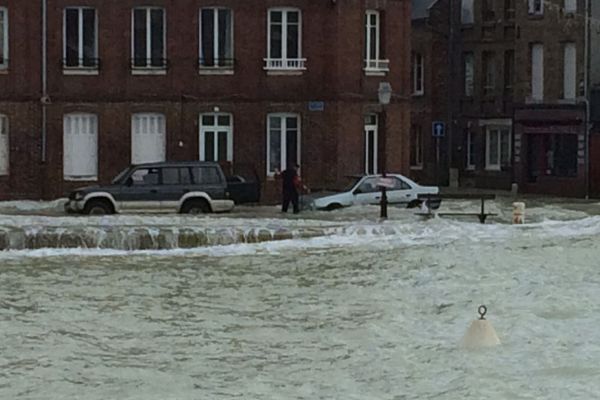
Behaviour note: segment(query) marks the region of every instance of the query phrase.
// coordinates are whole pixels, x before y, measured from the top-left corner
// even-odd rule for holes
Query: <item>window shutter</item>
[[[166,151],[166,126],[164,114],[135,114],[132,118],[132,151],[131,158],[133,164],[165,161]]]
[[[9,153],[10,155],[9,144],[8,118],[5,116],[0,114],[0,175],[9,175]]]
[[[64,117],[63,155],[63,175],[65,180],[96,180],[98,173],[98,144],[97,117],[92,114],[71,114]]]

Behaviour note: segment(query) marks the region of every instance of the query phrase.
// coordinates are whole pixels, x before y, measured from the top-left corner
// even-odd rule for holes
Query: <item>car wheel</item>
[[[342,207],[342,205],[338,203],[334,203],[327,205],[328,206],[324,210],[331,211],[343,208]]]
[[[181,210],[181,213],[188,214],[205,214],[210,212],[210,207],[206,200],[189,200],[184,203]]]
[[[407,208],[411,209],[414,208],[418,208],[422,206],[423,202],[422,200],[413,200],[407,204]]]
[[[104,200],[91,200],[86,203],[84,209],[84,213],[90,215],[100,215],[113,214],[114,212],[112,205],[108,201]]]

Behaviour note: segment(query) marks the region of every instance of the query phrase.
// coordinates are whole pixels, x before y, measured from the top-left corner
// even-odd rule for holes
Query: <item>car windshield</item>
[[[130,171],[131,167],[128,167],[119,173],[111,182],[113,184],[119,184],[123,179],[126,174]]]

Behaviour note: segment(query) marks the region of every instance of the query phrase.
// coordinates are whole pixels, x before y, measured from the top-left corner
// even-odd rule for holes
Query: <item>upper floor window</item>
[[[461,23],[466,25],[473,24],[474,22],[474,0],[462,0],[461,3]]]
[[[468,52],[464,54],[464,95],[468,97],[473,96],[474,86],[474,52]]]
[[[530,45],[531,57],[531,97],[533,101],[539,102],[543,100],[544,96],[544,49],[543,44],[537,43],[533,43]]]
[[[267,173],[270,177],[279,171],[283,171],[289,166],[300,163],[300,140],[301,136],[300,131],[300,117],[296,114],[269,114],[267,122]]]
[[[64,12],[64,32],[63,65],[65,69],[81,68],[96,70],[99,65],[97,55],[97,27],[96,10],[92,8],[79,7],[75,8],[66,8]]]
[[[200,11],[200,58],[199,65],[201,69],[233,69],[234,64],[233,47],[233,18],[231,9],[219,8],[202,8]]]
[[[486,95],[493,93],[495,89],[496,85],[496,70],[495,55],[493,52],[485,51],[482,53],[483,85],[483,90]]]
[[[93,114],[78,113],[65,115],[63,126],[64,130],[63,143],[63,174],[65,180],[96,180],[98,172],[98,127],[97,116]]]
[[[515,16],[515,0],[504,0],[504,16],[506,20],[510,21],[514,20]]]
[[[302,58],[302,34],[301,11],[296,9],[276,8],[268,11],[268,53],[265,62],[265,70],[304,70],[306,58]]]
[[[0,176],[9,174],[9,156],[10,152],[9,147],[9,133],[8,118],[4,115],[0,114]]]
[[[389,60],[383,58],[381,40],[382,25],[380,12],[375,10],[367,10],[365,16],[365,64],[364,69],[367,74],[373,74],[382,75],[389,70]]]
[[[8,12],[6,8],[0,6],[0,69],[4,69],[8,68],[8,32]]]
[[[564,43],[563,56],[563,98],[567,100],[574,100],[577,95],[577,55],[576,44],[573,42]]]
[[[165,10],[161,8],[145,7],[143,8],[134,8],[132,14],[132,68],[137,69],[155,69],[162,70],[163,74],[167,66],[166,53],[166,27]]]
[[[514,62],[515,64],[515,55],[514,50],[507,50],[504,54],[504,86],[506,94],[512,92],[514,77],[515,67]]]
[[[544,0],[528,0],[528,4],[529,12],[530,15],[543,15],[544,9]]]
[[[424,95],[424,67],[423,56],[419,53],[413,52],[412,57],[412,72],[413,94],[416,95]]]
[[[482,17],[483,21],[493,21],[495,18],[495,12],[494,7],[493,0],[482,0]]]
[[[564,0],[564,9],[565,13],[572,14],[577,12],[577,0]]]

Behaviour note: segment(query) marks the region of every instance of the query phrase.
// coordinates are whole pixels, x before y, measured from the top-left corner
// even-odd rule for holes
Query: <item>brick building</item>
[[[48,0],[44,1],[0,0],[0,198],[54,198],[79,185],[107,182],[130,163],[163,160],[217,160],[233,170],[244,167],[254,168],[265,183],[266,198],[273,198],[277,189],[272,175],[288,163],[300,162],[305,180],[314,188],[338,187],[346,175],[380,170],[383,158],[387,160],[387,169],[404,173],[409,168],[410,78],[410,0],[219,0],[146,0]],[[383,117],[376,93],[381,81],[390,82],[395,93]]]
[[[424,25],[446,32],[448,50],[451,56],[447,58],[442,51],[430,51],[431,58],[425,61],[425,71],[439,71],[424,79],[433,88],[421,111],[418,100],[413,105],[413,117],[425,114],[447,114],[449,183],[471,187],[509,189],[512,183],[517,183],[521,191],[528,192],[584,196],[587,192],[588,166],[586,155],[587,128],[586,121],[586,98],[589,94],[586,70],[586,0],[413,0],[429,9]],[[423,36],[420,22],[414,19],[413,46],[432,48],[443,45],[442,35]],[[434,103],[435,97],[447,99],[446,106]],[[447,68],[451,70],[445,83],[440,82]],[[448,88],[450,96],[441,95],[444,85]],[[442,158],[437,168],[444,168],[446,160]],[[449,8],[453,11],[443,14],[437,11]],[[447,24],[435,21],[444,19],[439,15],[445,15]]]

